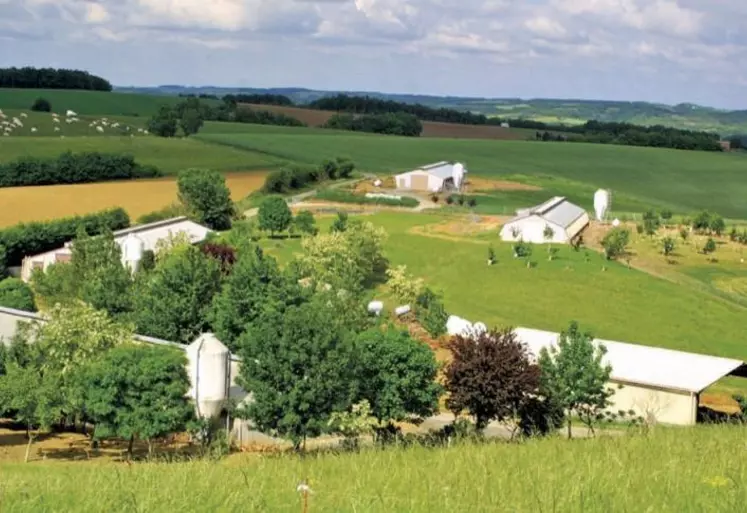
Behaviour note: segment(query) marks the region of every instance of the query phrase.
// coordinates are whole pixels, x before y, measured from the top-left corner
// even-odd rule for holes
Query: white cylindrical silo
[[[463,164],[459,163],[454,163],[452,170],[452,176],[455,188],[459,190],[462,184],[464,175],[464,168]]]
[[[122,243],[122,259],[125,265],[133,272],[137,271],[142,258],[145,247],[144,242],[141,238],[134,234],[131,233],[127,235]]]
[[[191,384],[189,395],[194,401],[199,417],[210,419],[217,417],[225,405],[228,395],[228,370],[230,362],[230,350],[211,333],[206,333],[201,335],[191,344],[187,347],[186,351],[189,364],[189,372]]]
[[[600,189],[595,192],[594,197],[594,207],[597,221],[602,221],[610,206],[611,200],[611,196],[609,191],[604,189]]]

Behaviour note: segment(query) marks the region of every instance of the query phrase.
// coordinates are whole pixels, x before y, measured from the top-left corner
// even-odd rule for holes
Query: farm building
[[[446,190],[458,190],[467,171],[463,165],[458,163],[451,163],[446,161],[443,161],[421,167],[395,176],[397,189],[436,192]]]
[[[626,343],[596,339],[593,343],[605,345],[607,352],[603,361],[611,366],[611,384],[615,392],[609,410],[613,412],[632,410],[646,419],[655,418],[657,422],[676,425],[694,425],[697,421],[700,392],[727,375],[747,377],[747,366],[743,361]],[[556,333],[517,327],[514,331],[519,339],[526,343],[533,354],[538,355],[542,349],[555,345],[560,336]]]
[[[114,232],[115,241],[119,244],[122,249],[123,263],[130,262],[132,243],[136,241],[141,252],[147,250],[154,251],[158,242],[181,232],[186,233],[193,245],[203,241],[211,230],[182,216],[123,229]],[[21,268],[21,280],[29,281],[34,270],[39,269],[45,270],[52,264],[62,262],[69,262],[72,255],[71,245],[73,241],[69,241],[62,247],[54,250],[24,258]]]
[[[564,197],[555,197],[535,207],[517,211],[517,215],[506,223],[502,228],[500,234],[503,241],[513,241],[522,240],[526,242],[537,243],[551,242],[556,243],[568,243],[575,237],[588,225],[590,220],[587,212],[582,208],[570,202]],[[548,225],[553,232],[552,237],[545,237],[545,231]]]

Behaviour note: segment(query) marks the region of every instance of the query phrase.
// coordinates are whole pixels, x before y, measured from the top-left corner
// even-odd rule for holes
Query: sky
[[[81,0],[0,0],[0,67],[31,65],[85,69],[123,87],[169,84],[241,87],[307,87],[313,89],[511,98],[571,98],[661,102],[671,104],[686,102],[731,109],[747,109],[747,0]]]

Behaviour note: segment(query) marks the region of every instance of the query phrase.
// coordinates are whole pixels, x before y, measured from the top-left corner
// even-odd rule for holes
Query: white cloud
[[[568,34],[567,30],[558,22],[545,16],[539,16],[525,21],[524,26],[536,35],[547,38],[563,38]]]
[[[97,3],[89,2],[86,6],[86,21],[90,23],[104,23],[110,20],[110,16],[108,10],[102,5]]]
[[[227,30],[237,30],[243,25],[246,13],[245,9],[247,2],[239,0],[137,0],[137,5],[142,8],[144,18],[152,18],[156,21],[172,22],[180,25],[191,26],[207,26]]]

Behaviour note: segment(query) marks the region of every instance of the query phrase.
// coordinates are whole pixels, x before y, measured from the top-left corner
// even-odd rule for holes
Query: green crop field
[[[53,111],[63,115],[68,110],[72,110],[80,115],[97,115],[150,116],[158,110],[159,106],[165,103],[176,103],[183,99],[177,96],[164,96],[133,93],[127,93],[92,91],[61,90],[25,89],[0,89],[0,109],[29,109],[35,100],[41,97],[46,99],[51,103]]]
[[[108,137],[71,137],[62,139],[46,137],[3,137],[0,141],[0,162],[6,162],[23,156],[46,157],[53,158],[66,151],[80,152],[91,151],[132,154],[139,163],[156,165],[167,173],[174,173],[187,167],[204,167],[224,171],[263,170],[276,167],[280,164],[275,157],[244,150],[211,144],[195,139],[167,139],[151,136],[110,136]]]
[[[688,430],[659,428],[651,435],[606,436],[591,440],[568,441],[555,437],[518,444],[496,443],[481,445],[458,444],[449,448],[432,449],[419,447],[317,455],[304,458],[292,455],[272,456],[237,455],[221,462],[98,464],[94,461],[71,463],[0,464],[3,510],[16,512],[61,511],[117,512],[134,511],[165,512],[343,512],[380,513],[481,512],[637,512],[678,513],[689,511],[728,513],[743,511],[747,498],[747,467],[744,463],[744,426],[696,427]],[[311,489],[306,510],[296,485],[306,479]]]
[[[613,193],[613,209],[619,209],[616,199],[619,194],[625,203],[670,208],[677,212],[689,212],[699,209],[712,209],[727,217],[747,218],[747,182],[743,179],[747,166],[747,157],[743,154],[726,154],[606,145],[517,141],[460,140],[379,136],[340,135],[335,137],[321,136],[296,129],[285,134],[200,134],[200,139],[261,152],[290,160],[313,163],[333,155],[349,156],[365,171],[391,174],[439,160],[460,160],[477,176],[500,178],[518,175],[526,175],[540,181],[543,187],[573,184],[570,192],[591,191],[597,187],[611,188]],[[590,194],[582,205],[591,206]]]

